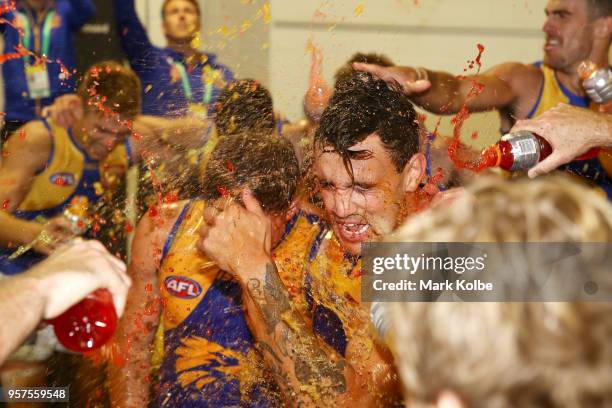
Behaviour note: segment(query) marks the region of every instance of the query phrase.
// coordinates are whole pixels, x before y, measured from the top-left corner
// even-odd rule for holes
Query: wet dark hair
[[[337,89],[342,86],[342,84],[348,80],[350,80],[354,73],[356,72],[352,65],[355,62],[374,64],[386,67],[395,65],[390,58],[383,54],[373,53],[365,53],[357,52],[341,67],[336,72],[334,77],[335,81],[334,88]]]
[[[275,133],[266,133],[249,132],[221,138],[213,151],[205,170],[205,175],[202,185],[202,197],[206,200],[215,200],[227,194],[238,197],[242,188],[249,187],[255,197],[261,204],[266,213],[273,213],[285,211],[289,208],[296,192],[300,175],[299,164],[292,145],[290,141]]]
[[[382,80],[374,79],[370,74],[356,72],[346,81],[341,89],[336,90],[323,114],[318,128],[315,134],[315,147],[322,149],[332,149],[342,157],[349,173],[352,174],[350,160],[368,159],[367,153],[361,152],[356,153],[348,150],[374,133],[378,134],[397,170],[401,172],[411,157],[419,151],[419,125],[414,107],[407,97],[399,91],[391,88]]]
[[[608,17],[612,16],[612,0],[587,0],[587,6],[590,18],[595,19],[603,17]]]
[[[272,98],[270,92],[262,85],[258,81],[251,79],[243,79],[231,83],[221,92],[215,104],[216,113],[215,122],[217,133],[222,136],[242,133],[247,131],[266,132],[271,131],[275,129],[275,122]]]

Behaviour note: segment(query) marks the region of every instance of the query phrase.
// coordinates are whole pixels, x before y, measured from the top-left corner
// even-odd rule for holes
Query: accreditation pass
[[[10,403],[13,402],[47,402],[51,403],[56,402],[69,402],[69,387],[0,387],[0,402]]]

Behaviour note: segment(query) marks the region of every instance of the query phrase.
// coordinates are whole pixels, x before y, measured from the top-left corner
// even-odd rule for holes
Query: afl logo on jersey
[[[75,184],[75,179],[74,175],[70,173],[60,172],[58,173],[54,173],[49,176],[49,180],[52,184],[60,186],[71,186]]]
[[[197,282],[191,279],[186,277],[176,276],[168,276],[164,282],[165,286],[168,291],[172,296],[184,299],[192,299],[198,297],[202,292],[201,285]]]

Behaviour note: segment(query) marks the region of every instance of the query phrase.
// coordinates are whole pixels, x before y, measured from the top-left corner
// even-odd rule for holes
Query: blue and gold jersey
[[[537,101],[528,116],[528,118],[536,117],[560,103],[564,103],[597,111],[600,106],[592,102],[588,98],[575,95],[558,81],[554,70],[540,62],[533,64],[541,69],[544,78]],[[612,154],[605,152],[601,152],[597,157],[587,160],[577,160],[564,165],[560,169],[589,180],[599,187],[607,194],[608,198],[612,200]]]
[[[51,122],[43,121],[49,132],[51,140],[51,148],[46,166],[34,177],[29,190],[13,215],[22,219],[44,222],[48,219],[61,214],[75,196],[86,196],[90,203],[95,203],[99,200],[102,189],[102,185],[109,186],[115,177],[109,174],[125,173],[129,163],[129,146],[128,142],[117,146],[105,160],[101,162],[90,159],[87,154],[75,140],[71,130],[60,127]],[[7,256],[15,249],[0,249],[0,271],[5,274],[15,274],[23,271],[44,257],[30,251],[13,260],[8,260]]]
[[[203,221],[202,216],[205,205],[203,201],[192,201],[186,204],[172,230],[163,249],[159,278],[162,299],[163,355],[160,370],[160,391],[157,405],[161,407],[173,407],[282,406],[279,394],[270,372],[265,369],[262,357],[254,347],[254,341],[247,325],[241,297],[240,284],[200,253],[195,246],[198,239],[197,230]]]
[[[290,293],[295,295],[296,304],[311,322],[313,332],[345,358],[348,342],[367,327],[367,313],[361,306],[361,265],[360,258],[347,255],[342,249],[338,241],[322,220],[314,215],[301,213],[288,224],[282,243],[274,250],[274,259],[281,278]]]

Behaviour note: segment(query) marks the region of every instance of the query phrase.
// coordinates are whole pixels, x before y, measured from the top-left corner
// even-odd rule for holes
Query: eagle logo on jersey
[[[176,351],[178,358],[176,364],[176,370],[178,375],[179,383],[184,387],[194,383],[199,390],[208,384],[213,383],[219,379],[225,377],[239,378],[239,372],[245,368],[241,363],[241,354],[204,338],[194,336],[183,340],[181,345]]]

